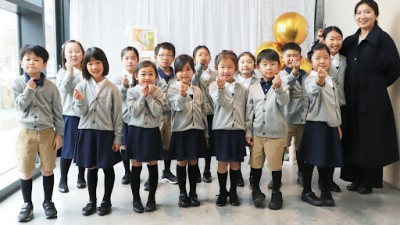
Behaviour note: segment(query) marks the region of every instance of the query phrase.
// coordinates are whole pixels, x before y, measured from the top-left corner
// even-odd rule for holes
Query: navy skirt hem
[[[64,124],[63,137],[63,145],[61,149],[61,152],[60,157],[64,159],[72,159],[74,158],[75,150],[75,146],[77,141],[78,133],[78,127],[80,119],[80,117],[63,115]]]
[[[160,131],[158,127],[152,128],[145,128],[133,126],[128,126],[128,136],[127,140],[126,153],[127,159],[134,159],[139,162],[148,162],[163,159],[163,153],[161,137]]]
[[[183,131],[179,132],[173,132],[171,137],[170,148],[168,152],[168,159],[177,159],[178,161],[191,160],[196,160],[204,157],[204,151],[206,147],[205,139],[203,130],[196,130],[192,129],[192,130]]]
[[[243,162],[244,160],[244,156],[246,156],[246,151],[245,147],[246,141],[245,142],[246,135],[244,130],[213,130],[213,145],[216,155],[218,161],[228,162],[226,161]]]

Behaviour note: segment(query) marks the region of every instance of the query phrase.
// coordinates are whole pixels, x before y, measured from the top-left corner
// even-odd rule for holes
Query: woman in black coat
[[[354,7],[355,19],[359,28],[355,34],[350,36],[345,39],[340,53],[347,57],[347,67],[345,75],[345,87],[346,106],[344,111],[345,121],[343,135],[343,152],[345,165],[341,172],[341,178],[352,183],[346,188],[351,191],[357,191],[362,194],[372,193],[372,188],[382,188],[383,167],[399,160],[399,153],[394,116],[387,88],[396,81],[400,74],[400,61],[398,52],[394,43],[390,36],[378,26],[377,19],[379,12],[377,2],[370,0],[362,0]]]

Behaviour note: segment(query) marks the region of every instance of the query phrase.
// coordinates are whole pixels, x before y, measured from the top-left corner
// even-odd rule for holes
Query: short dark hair
[[[371,0],[362,0],[358,2],[355,6],[354,11],[354,15],[356,15],[358,7],[363,4],[365,4],[372,8],[372,9],[377,17],[379,16],[379,9],[378,5],[375,1]],[[377,19],[375,22],[375,26],[377,23]]]
[[[157,78],[158,74],[156,65],[151,61],[149,60],[142,60],[144,61],[140,61],[136,66],[133,73],[134,76],[132,77],[134,78],[133,81],[132,85],[134,86],[138,84],[138,82],[135,77],[135,75],[137,75],[140,69],[147,67],[152,67],[154,70]]]
[[[87,80],[89,80],[91,76],[88,70],[87,69],[87,65],[92,59],[99,60],[102,62],[104,71],[103,72],[103,76],[107,76],[109,72],[109,64],[106,56],[104,52],[100,48],[94,47],[90,47],[92,48],[88,48],[85,52],[82,63],[82,73],[83,77]]]
[[[311,61],[312,55],[316,52],[314,51],[322,50],[326,50],[330,56],[330,51],[328,46],[324,44],[320,43],[316,43],[316,44],[312,46],[312,48],[307,54],[308,59]]]
[[[83,56],[85,52],[83,47],[81,43],[75,40],[70,40],[66,41],[62,46],[62,48],[61,57],[62,65],[61,65],[64,70],[66,68],[65,64],[67,60],[65,58],[65,48],[68,43],[77,43],[81,49],[82,53]]]
[[[261,64],[260,63],[262,60],[263,59],[271,61],[277,61],[279,66],[280,64],[280,57],[278,53],[275,50],[271,49],[264,49],[258,54],[257,59],[257,64]]]
[[[43,59],[44,63],[45,63],[48,61],[49,57],[48,51],[43,47],[39,45],[27,44],[20,49],[20,59],[22,60],[23,57],[28,53],[33,53],[37,56]]]
[[[139,61],[139,55],[138,51],[135,47],[129,46],[125,47],[121,52],[121,59],[123,58],[125,54],[129,51],[133,51],[136,55]]]
[[[301,51],[302,51],[300,46],[296,43],[292,42],[287,42],[289,43],[284,44],[281,49],[283,55],[285,51],[290,50],[294,50],[299,52],[301,56]]]
[[[175,57],[174,65],[174,69],[175,73],[179,72],[188,62],[190,66],[193,71],[194,72],[195,72],[194,61],[192,57],[188,55],[184,54],[181,55],[179,55],[176,59]]]
[[[203,48],[207,50],[209,54],[211,54],[208,48],[209,47],[207,47],[204,45],[198,45],[193,51],[193,58],[195,58],[195,56],[197,53],[197,51]]]
[[[174,58],[175,56],[175,47],[172,43],[168,42],[165,42],[161,43],[157,44],[157,45],[154,50],[155,55],[158,55],[158,53],[160,49],[161,48],[162,48],[172,51]]]
[[[336,26],[329,26],[330,27],[326,27],[324,30],[322,36],[323,34],[323,39],[325,39],[330,32],[334,31],[338,33],[343,37],[342,31]]]
[[[234,62],[235,66],[235,70],[239,69],[238,68],[238,59],[236,54],[232,51],[226,50],[222,50],[215,58],[215,67],[218,67],[218,65],[222,59],[228,58],[232,60]]]

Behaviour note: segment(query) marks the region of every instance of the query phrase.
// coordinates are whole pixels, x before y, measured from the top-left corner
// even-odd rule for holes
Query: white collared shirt
[[[97,83],[96,82],[91,76],[91,79],[90,79],[92,86],[90,87],[94,89],[91,90],[93,91],[97,94],[98,94],[105,82],[106,78],[105,78],[101,81]]]
[[[340,65],[340,58],[338,52],[336,55],[332,56],[331,57],[331,63],[334,67],[338,69]]]

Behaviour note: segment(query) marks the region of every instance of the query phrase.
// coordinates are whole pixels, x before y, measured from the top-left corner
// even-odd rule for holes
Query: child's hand
[[[321,67],[319,67],[318,70],[318,74],[316,79],[316,83],[321,86],[324,85],[325,81],[325,79],[328,75],[327,71]]]
[[[222,76],[218,76],[216,81],[217,83],[217,85],[219,89],[223,89],[225,85],[225,80]]]
[[[276,75],[274,79],[273,78],[272,82],[274,89],[276,89],[280,87],[281,87],[282,81],[280,75]]]
[[[189,88],[189,86],[185,84],[181,81],[180,84],[180,93],[184,98],[186,95],[186,93]]]
[[[148,92],[149,88],[148,86],[144,84],[145,85],[141,85],[141,91],[144,96],[148,96]]]
[[[116,144],[114,143],[112,147],[112,149],[114,152],[118,152],[120,148],[121,145],[120,144]]]
[[[323,31],[322,27],[321,29],[319,29],[317,34],[317,38],[321,44],[325,43],[323,36],[324,29]]]
[[[296,60],[295,60],[291,63],[293,68],[292,70],[292,74],[296,76],[298,75],[298,72],[300,68],[300,63],[301,65],[300,61]]]
[[[155,90],[155,86],[153,85],[148,85],[148,95],[151,95]]]
[[[129,80],[127,75],[124,75],[124,76],[121,80],[122,83],[125,88],[129,88]]]
[[[341,127],[338,127],[339,137],[341,141],[342,139],[342,137],[343,135]]]
[[[37,86],[35,82],[34,83],[34,79],[32,76],[31,78],[27,83],[27,88],[31,90],[35,90]]]
[[[54,139],[53,146],[54,150],[56,151],[62,147],[63,145],[63,140],[61,136],[62,135],[56,135]]]
[[[73,68],[74,62],[72,60],[68,59],[65,64],[66,69],[67,73],[69,76],[73,76]]]
[[[204,56],[202,56],[199,61],[201,65],[205,65],[206,61],[206,57]]]
[[[79,90],[78,89],[74,89],[74,91],[73,95],[74,99],[78,100],[80,101],[85,99],[85,95]]]
[[[246,137],[246,141],[249,146],[253,146],[254,144],[253,139],[250,137]]]

